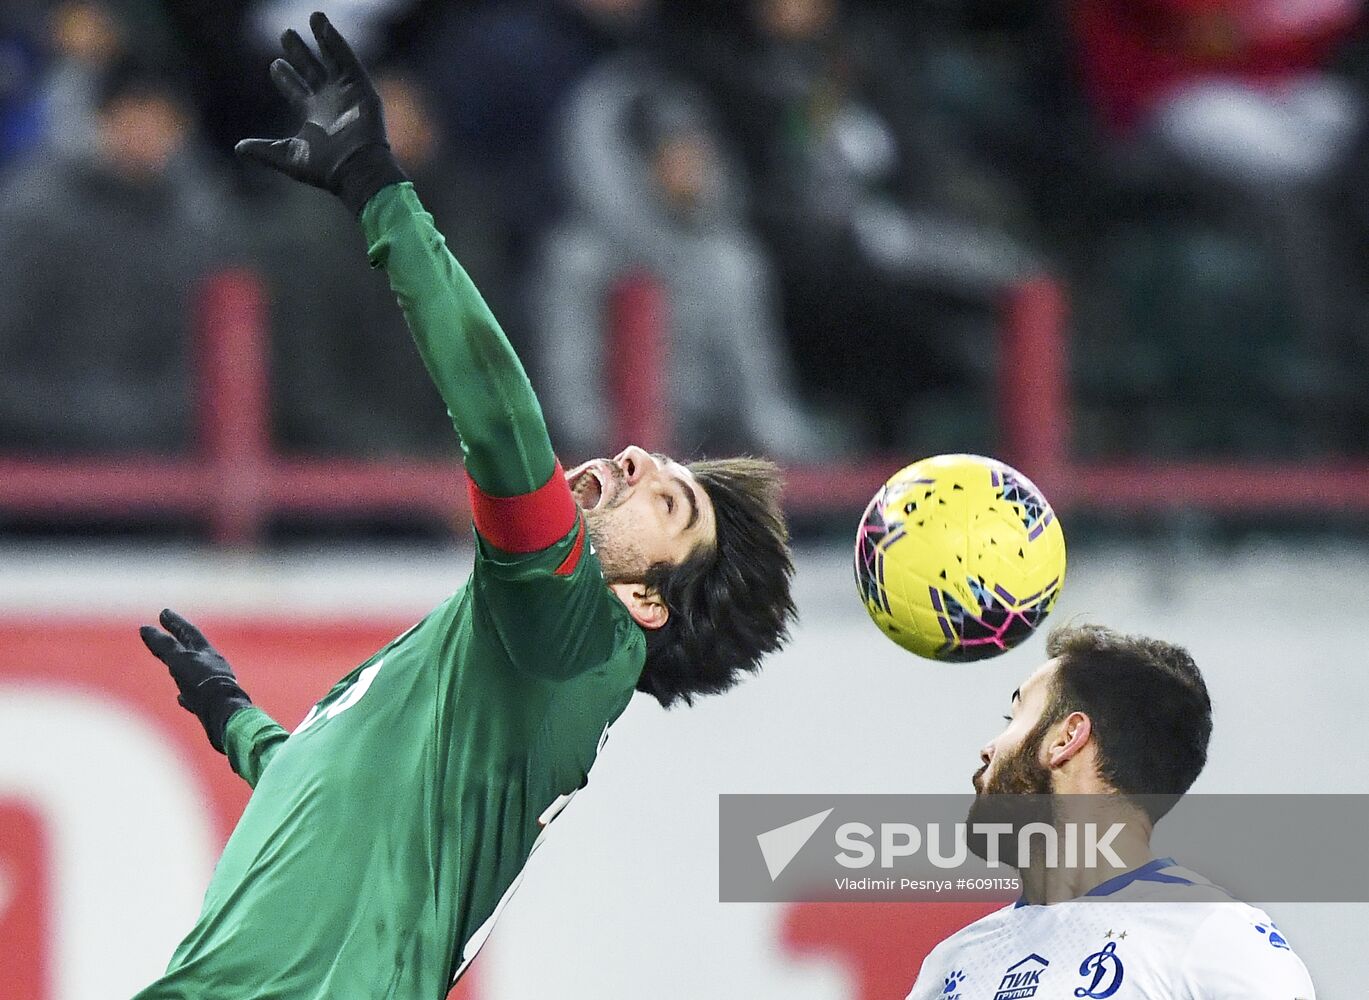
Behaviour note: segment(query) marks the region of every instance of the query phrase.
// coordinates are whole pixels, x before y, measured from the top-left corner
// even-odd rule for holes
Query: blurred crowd
[[[527,360],[562,454],[573,459],[608,450],[609,301],[626,277],[648,274],[664,293],[670,433],[683,453],[743,449],[809,462],[874,451],[993,450],[1001,298],[1014,282],[1049,273],[1069,288],[1077,451],[1092,455],[1290,457],[1369,452],[1369,58],[1359,0],[345,0],[324,5],[369,65],[384,98],[394,150],[456,253]],[[194,447],[195,295],[205,277],[226,266],[250,266],[269,288],[273,433],[281,450],[326,455],[450,455],[456,442],[381,275],[368,269],[358,227],[329,197],[233,161],[236,139],[287,134],[296,127],[265,73],[282,27],[303,25],[313,4],[286,0],[6,0],[0,25],[0,452],[71,454],[186,451]]]

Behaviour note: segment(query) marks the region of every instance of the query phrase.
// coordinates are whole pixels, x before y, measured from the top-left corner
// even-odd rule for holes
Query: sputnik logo
[[[757,840],[773,884],[834,810],[830,808],[757,835]]]

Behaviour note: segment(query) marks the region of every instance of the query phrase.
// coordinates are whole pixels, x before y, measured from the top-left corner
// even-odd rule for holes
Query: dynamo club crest
[[[1089,983],[1074,990],[1074,997],[1096,1000],[1113,996],[1123,983],[1124,971],[1122,962],[1116,953],[1116,942],[1109,941],[1102,949],[1085,957],[1079,968],[1079,974],[1090,979]]]

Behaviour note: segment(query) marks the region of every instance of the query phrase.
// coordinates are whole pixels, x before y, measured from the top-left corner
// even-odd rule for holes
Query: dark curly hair
[[[736,684],[744,673],[757,671],[764,656],[782,647],[796,612],[791,595],[793,564],[780,500],[781,480],[777,466],[754,457],[698,461],[687,466],[712,501],[717,527],[716,545],[699,548],[680,564],[660,564],[649,570],[645,583],[658,591],[670,614],[664,627],[647,632],[647,662],[636,687],[668,707],[680,701],[690,705],[696,695],[718,693]]]
[[[1181,646],[1142,636],[1127,635],[1096,625],[1068,625],[1053,629],[1047,638],[1047,655],[1058,660],[1052,702],[1041,719],[1047,727],[1077,710],[1089,716],[1098,745],[1100,776],[1121,794],[1136,797],[1153,821],[1158,819],[1188,790],[1204,767],[1212,728],[1212,707],[1206,685],[1191,655]]]

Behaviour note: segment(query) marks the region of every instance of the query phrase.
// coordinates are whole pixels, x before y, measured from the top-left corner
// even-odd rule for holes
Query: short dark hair
[[[757,671],[763,656],[779,649],[788,638],[788,628],[796,613],[791,595],[793,566],[786,525],[780,505],[781,478],[776,465],[752,457],[693,462],[688,467],[710,498],[716,516],[717,544],[696,549],[682,564],[659,564],[648,571],[646,583],[657,590],[670,613],[663,628],[647,631],[647,659],[637,687],[668,707],[679,701],[690,705],[696,695],[716,693],[732,687],[744,673]]]
[[[1191,786],[1205,765],[1212,727],[1211,702],[1202,676],[1188,650],[1174,644],[1141,636],[1123,634],[1099,625],[1069,625],[1053,628],[1047,639],[1047,655],[1058,660],[1052,702],[1046,713],[1055,723],[1076,710],[1089,716],[1098,749],[1100,776],[1122,795],[1137,796],[1153,822],[1163,816]]]

